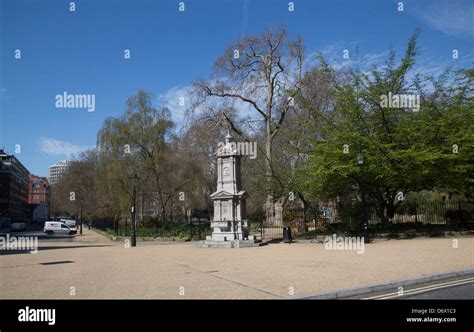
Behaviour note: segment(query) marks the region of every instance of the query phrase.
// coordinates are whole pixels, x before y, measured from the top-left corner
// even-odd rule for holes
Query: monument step
[[[206,241],[201,241],[198,246],[202,248],[235,248],[254,247],[258,247],[267,244],[267,243],[262,242],[259,240],[238,240],[226,241],[204,240]]]

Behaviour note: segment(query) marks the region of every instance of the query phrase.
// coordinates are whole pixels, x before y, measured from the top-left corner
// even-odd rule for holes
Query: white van
[[[65,223],[66,225],[67,226],[73,230],[77,230],[76,225],[77,225],[76,220],[72,219],[61,218],[59,221]]]
[[[67,226],[64,222],[54,221],[46,221],[44,227],[44,232],[49,235],[56,234],[65,234],[72,235],[76,234],[76,230],[74,230]]]

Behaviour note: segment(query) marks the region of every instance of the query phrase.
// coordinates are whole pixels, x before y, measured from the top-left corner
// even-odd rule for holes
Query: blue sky
[[[402,52],[409,37],[418,26],[422,29],[419,45],[421,52],[419,67],[421,71],[435,71],[446,65],[472,66],[474,33],[474,1],[403,1],[404,12],[397,11],[398,1],[387,0],[343,1],[294,0],[295,12],[288,12],[288,1],[266,0],[182,0],[185,4],[185,12],[178,12],[178,1],[160,0],[77,0],[75,13],[69,11],[69,1],[43,0],[0,0],[0,146],[10,153],[15,152],[15,145],[19,144],[22,150],[16,156],[32,173],[46,176],[49,165],[96,144],[97,133],[106,117],[122,115],[125,107],[125,101],[139,89],[152,92],[158,101],[171,107],[175,119],[179,121],[182,110],[177,105],[177,98],[195,79],[209,76],[214,61],[232,41],[245,34],[258,34],[266,28],[282,24],[286,25],[291,35],[302,35],[308,54],[322,52],[335,61],[342,61],[343,48],[354,52],[357,46],[360,54],[380,63],[389,45]],[[96,110],[88,113],[86,109],[55,109],[55,96],[65,91],[75,94],[95,94]],[[124,48],[131,51],[131,60],[123,59]],[[459,50],[459,60],[452,60],[452,49]],[[21,59],[15,59],[15,49],[21,49]]]

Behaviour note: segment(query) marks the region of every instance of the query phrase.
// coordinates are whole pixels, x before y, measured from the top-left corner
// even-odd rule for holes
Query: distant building
[[[28,204],[30,205],[31,217],[32,221],[37,222],[42,222],[48,220],[48,200],[49,186],[48,181],[46,177],[42,177],[30,174],[30,179],[28,187]]]
[[[30,174],[28,189],[28,204],[39,204],[46,203],[47,199],[48,181],[46,177],[42,177]]]
[[[62,160],[57,164],[51,165],[49,168],[49,174],[48,181],[49,179],[49,184],[52,185],[56,184],[59,180],[60,176],[65,172],[68,166],[68,162],[66,160]]]
[[[9,155],[0,149],[0,218],[9,218],[11,221],[24,220],[28,218],[28,186],[30,175],[26,167],[13,155]]]

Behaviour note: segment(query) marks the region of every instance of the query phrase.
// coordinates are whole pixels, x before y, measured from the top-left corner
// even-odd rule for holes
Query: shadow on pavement
[[[76,246],[43,246],[38,248],[38,251],[50,250],[61,249],[71,249],[80,248],[101,247],[111,247],[115,245],[78,245]],[[31,250],[0,250],[0,256],[3,255],[28,254],[30,254]]]

